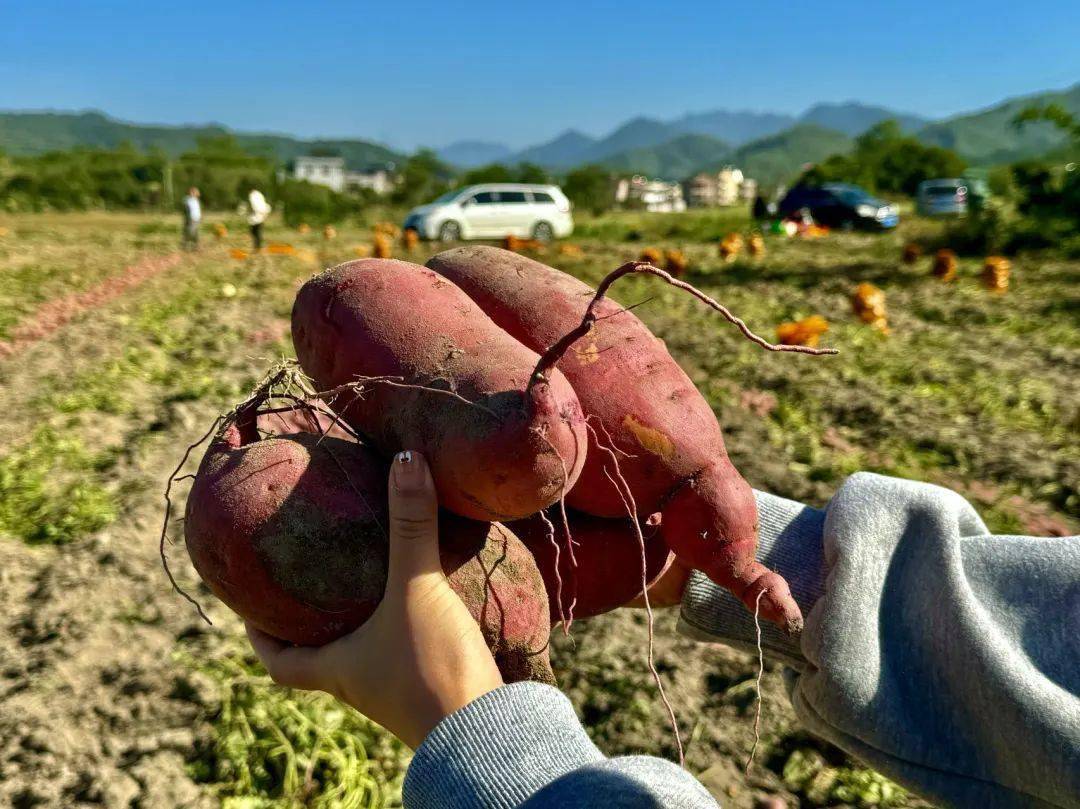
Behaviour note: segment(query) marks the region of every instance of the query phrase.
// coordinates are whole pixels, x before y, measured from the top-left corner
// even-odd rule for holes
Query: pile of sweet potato
[[[225,417],[199,467],[187,505],[185,529],[188,552],[210,590],[246,619],[268,633],[298,644],[322,644],[362,624],[381,600],[386,574],[386,481],[390,458],[401,449],[420,450],[429,461],[443,510],[439,537],[448,578],[480,624],[506,679],[552,680],[546,647],[552,621],[600,614],[640,597],[673,561],[701,570],[766,619],[797,632],[803,620],[784,580],[755,560],[758,518],[752,491],[730,462],[715,415],[662,343],[635,315],[604,296],[610,283],[628,272],[650,272],[677,286],[689,286],[650,266],[633,263],[608,276],[598,290],[530,258],[492,247],[460,247],[434,256],[425,267],[391,259],[361,259],[324,271],[301,287],[292,311],[292,336],[301,373],[282,371]],[[720,306],[698,294],[744,330],[750,332]]]

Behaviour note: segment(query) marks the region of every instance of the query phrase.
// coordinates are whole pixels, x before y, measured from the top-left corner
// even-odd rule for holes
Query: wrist
[[[759,517],[759,543],[756,558],[785,578],[797,603],[805,616],[824,593],[824,562],[822,546],[825,512],[800,503],[761,492],[755,492]],[[695,571],[688,582],[683,597],[679,629],[684,634],[703,641],[722,642],[741,648],[756,649],[758,630],[753,616],[735,596],[712,582],[702,573]],[[770,656],[796,668],[805,666],[798,637],[790,637],[764,621],[760,622],[762,647]]]

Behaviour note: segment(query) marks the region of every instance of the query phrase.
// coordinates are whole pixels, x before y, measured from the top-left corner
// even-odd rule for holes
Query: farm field
[[[199,584],[183,549],[181,523],[170,524],[168,556],[179,582],[204,601],[215,624],[207,627],[169,585],[157,555],[166,481],[187,447],[291,349],[287,323],[295,288],[310,275],[371,246],[373,221],[339,227],[333,239],[270,224],[267,241],[290,246],[248,257],[244,224],[230,216],[208,216],[199,253],[179,253],[177,219],[151,215],[92,213],[0,216],[0,744],[0,805],[142,807],[398,806],[408,750],[361,717],[322,695],[291,693],[272,687],[247,647],[240,623]],[[901,246],[914,239],[929,248],[948,243],[940,225],[910,220],[895,234],[838,233],[811,240],[766,237],[766,255],[722,263],[715,245],[728,232],[750,230],[742,211],[674,215],[614,214],[579,222],[576,254],[548,247],[540,259],[591,282],[648,247],[681,249],[690,262],[686,278],[771,340],[779,323],[817,314],[831,324],[820,343],[841,349],[835,358],[765,353],[692,298],[647,278],[626,278],[613,292],[653,327],[714,407],[733,460],[753,486],[820,506],[853,471],[866,470],[940,483],[966,495],[995,532],[1075,534],[1080,521],[1080,263],[1040,254],[1014,259],[1010,289],[999,296],[980,286],[981,260],[961,258],[956,280],[944,284],[929,273],[930,257],[902,264]],[[687,743],[687,765],[727,807],[753,807],[772,795],[792,806],[925,806],[899,788],[799,730],[786,699],[779,667],[765,666],[761,746],[748,776],[742,770],[753,741],[755,656],[678,638],[671,610],[658,612],[657,660]],[[553,662],[560,682],[604,752],[675,755],[671,730],[647,668],[645,615],[624,610],[553,633]],[[891,332],[885,336],[854,318],[848,296],[861,281],[885,291]],[[422,263],[439,247],[423,244],[410,253],[395,243],[395,256]],[[221,222],[229,233],[215,240],[209,225]],[[198,450],[183,471],[194,472]]]

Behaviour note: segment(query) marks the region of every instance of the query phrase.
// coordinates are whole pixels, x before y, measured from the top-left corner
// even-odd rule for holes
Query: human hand
[[[426,459],[417,452],[402,452],[392,462],[389,485],[389,563],[387,585],[382,601],[368,620],[352,633],[320,648],[294,647],[247,625],[247,632],[253,647],[275,682],[283,686],[328,692],[391,731],[414,750],[444,717],[504,683],[476,622],[446,580],[439,560],[436,493]]]

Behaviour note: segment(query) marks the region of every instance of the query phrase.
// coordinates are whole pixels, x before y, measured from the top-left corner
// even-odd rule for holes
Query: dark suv
[[[866,229],[886,229],[895,227],[899,220],[896,206],[875,198],[863,189],[850,184],[831,183],[818,186],[797,186],[791,189],[779,203],[778,213],[785,217],[807,208],[816,223],[832,228],[847,229],[861,228]]]

